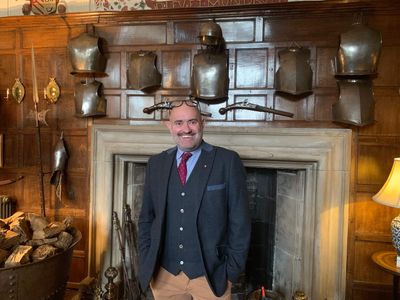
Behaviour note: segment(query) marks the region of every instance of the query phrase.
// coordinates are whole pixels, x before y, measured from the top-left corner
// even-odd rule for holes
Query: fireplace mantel
[[[242,159],[254,165],[258,161],[269,162],[271,167],[303,164],[313,178],[312,191],[308,193],[316,207],[309,208],[314,212],[313,222],[306,225],[309,226],[307,240],[313,243],[311,247],[304,245],[303,251],[309,265],[304,268],[307,274],[301,274],[307,282],[307,292],[311,299],[333,299],[340,300],[345,298],[346,261],[347,245],[348,213],[351,155],[351,130],[345,129],[285,128],[247,127],[215,127],[206,127],[204,134],[205,140],[210,143],[237,151]],[[110,251],[111,244],[113,197],[114,156],[118,154],[134,155],[145,157],[158,153],[174,145],[171,136],[165,127],[158,125],[151,126],[147,125],[93,125],[93,140],[92,158],[91,195],[89,261],[89,269],[92,275],[105,270],[111,264]]]

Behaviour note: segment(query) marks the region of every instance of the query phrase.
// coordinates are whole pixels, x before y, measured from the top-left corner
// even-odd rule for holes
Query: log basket
[[[53,256],[38,262],[30,263],[15,267],[3,268],[0,269],[0,299],[26,300],[31,299],[39,300],[44,299],[59,300],[63,299],[70,268],[74,246],[78,243],[82,236],[79,230],[75,230],[73,243],[68,249]]]

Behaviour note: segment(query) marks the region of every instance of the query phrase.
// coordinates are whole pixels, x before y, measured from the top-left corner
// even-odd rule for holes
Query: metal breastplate
[[[161,75],[158,71],[155,64],[157,56],[151,52],[141,52],[136,54],[132,54],[130,58],[130,62],[128,68],[128,83],[129,87],[138,90],[146,90],[158,87],[161,85]]]
[[[312,78],[313,74],[309,64],[310,54],[310,50],[305,48],[292,47],[278,52],[280,66],[276,74],[275,81],[275,85],[276,91],[297,95],[312,92]]]
[[[382,45],[382,40],[381,33],[362,24],[357,23],[352,25],[352,29],[344,34],[341,34],[340,48],[334,62],[336,75],[371,75],[377,73],[377,65]]]
[[[68,44],[68,48],[73,71],[70,73],[74,75],[80,74],[82,75],[89,74],[94,74],[97,76],[105,76],[106,59],[102,52],[101,46],[101,42],[100,38],[92,36],[87,33],[83,33],[77,37],[70,40]]]
[[[106,100],[101,94],[102,83],[94,80],[88,83],[82,82],[75,84],[75,103],[76,115],[80,117],[101,116],[106,116]]]
[[[192,96],[201,101],[209,102],[224,101],[228,98],[228,87],[229,81],[227,63],[227,56],[225,52],[221,53],[210,53],[204,52],[195,55],[193,60],[192,83]]]
[[[339,101],[332,105],[332,111],[333,121],[338,122],[361,126],[372,124],[374,121],[374,102],[372,84],[372,79],[349,79],[347,80],[338,80],[337,82],[340,92]]]

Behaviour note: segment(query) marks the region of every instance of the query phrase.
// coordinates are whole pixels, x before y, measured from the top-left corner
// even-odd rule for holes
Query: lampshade
[[[378,193],[373,196],[372,199],[377,202],[381,204],[397,208],[400,208],[400,157],[394,159],[394,162],[390,173],[385,183]]]

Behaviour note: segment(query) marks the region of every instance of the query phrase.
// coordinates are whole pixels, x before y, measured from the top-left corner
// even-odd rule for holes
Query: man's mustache
[[[187,136],[190,135],[188,136],[193,136],[197,133],[191,131],[190,132],[184,133],[178,133],[178,136],[185,136],[183,135]]]

